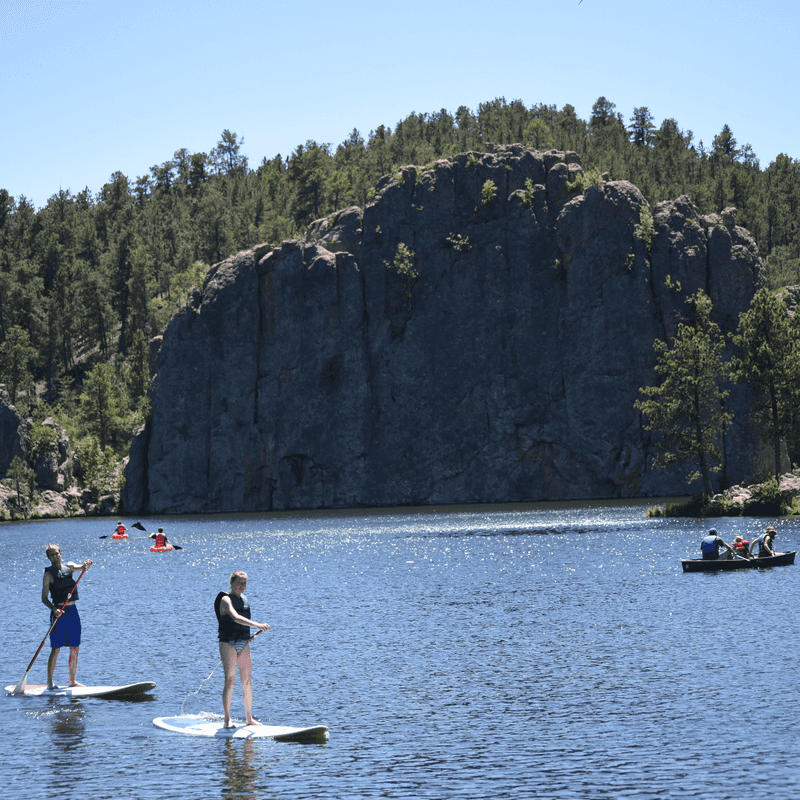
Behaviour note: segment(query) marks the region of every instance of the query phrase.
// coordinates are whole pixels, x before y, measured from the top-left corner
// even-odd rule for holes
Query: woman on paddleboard
[[[242,571],[235,571],[230,577],[230,591],[226,593],[222,592],[216,597],[215,610],[218,621],[218,635],[220,656],[223,664],[225,679],[223,691],[224,727],[231,727],[231,706],[237,666],[240,674],[247,725],[261,725],[252,717],[252,667],[249,643],[251,626],[265,632],[271,627],[267,624],[256,622],[250,619],[250,606],[244,594],[247,582],[247,575]]]
[[[81,637],[81,621],[75,604],[78,599],[78,590],[72,591],[76,583],[71,574],[77,570],[86,570],[93,564],[92,560],[88,559],[81,564],[70,562],[63,563],[60,548],[57,544],[49,544],[46,549],[46,554],[51,563],[45,570],[42,589],[42,601],[51,611],[51,625],[58,617],[58,624],[54,626],[50,634],[51,653],[47,665],[47,688],[54,688],[53,675],[58,655],[62,646],[70,647],[68,666],[70,687],[81,686],[76,679],[79,648]],[[64,604],[63,613],[60,609]]]

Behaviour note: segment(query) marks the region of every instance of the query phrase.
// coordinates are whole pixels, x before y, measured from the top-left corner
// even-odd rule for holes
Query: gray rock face
[[[37,493],[29,512],[36,517],[50,517],[69,516],[77,507],[77,490],[74,478],[74,458],[66,431],[51,418],[44,419],[40,425],[52,432],[47,444],[39,447],[41,451],[35,459],[35,463],[30,463],[32,444],[32,419],[21,420],[4,387],[0,386],[0,479],[6,479],[14,457],[20,458],[27,469],[32,469]],[[0,486],[0,516],[19,511],[15,486],[10,480]]]
[[[243,252],[212,268],[204,287],[170,323],[156,358],[151,422],[134,437],[122,500],[127,513],[176,513],[686,495],[685,470],[653,471],[649,466],[650,437],[633,406],[641,386],[654,382],[654,339],[674,335],[686,296],[700,286],[710,293],[722,320],[734,322],[763,279],[763,268],[748,232],[734,226],[732,209],[717,220],[702,220],[687,198],[660,204],[652,213],[635,185],[612,181],[574,193],[581,170],[575,153],[539,153],[515,145],[490,155],[463,154],[422,169],[408,167],[380,182],[375,199],[363,210],[353,207],[316,224],[304,239]],[[754,436],[739,427],[728,436],[728,474],[733,482],[747,478]],[[646,236],[648,217],[655,237]]]
[[[24,460],[24,451],[23,446],[25,434],[25,428],[15,408],[11,403],[10,398],[4,384],[0,388],[0,478],[5,478],[12,461],[16,456]]]
[[[52,429],[54,441],[44,453],[39,456],[35,465],[36,480],[38,487],[62,494],[74,484],[74,460],[67,433],[51,418],[47,418],[42,422],[42,426]]]

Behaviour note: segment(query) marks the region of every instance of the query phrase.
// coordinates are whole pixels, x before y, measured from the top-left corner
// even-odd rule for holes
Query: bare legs
[[[242,687],[243,699],[247,725],[261,725],[252,717],[252,702],[253,698],[252,681],[252,665],[249,644],[238,655],[235,648],[227,642],[219,642],[219,649],[224,671],[225,682],[223,692],[224,727],[231,727],[231,707],[237,667],[238,667]]]
[[[83,686],[76,681],[76,677],[79,651],[79,647],[70,647],[68,666],[69,678],[69,687]],[[49,657],[47,667],[47,684],[48,688],[54,688],[53,675],[60,648],[53,648]]]

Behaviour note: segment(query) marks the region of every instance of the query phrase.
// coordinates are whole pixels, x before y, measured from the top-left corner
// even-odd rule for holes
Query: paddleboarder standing
[[[267,624],[256,622],[250,619],[250,607],[244,593],[247,583],[247,575],[242,571],[235,571],[230,577],[230,591],[226,593],[222,592],[218,595],[215,603],[218,625],[219,652],[223,665],[225,681],[223,691],[224,727],[231,727],[231,707],[237,666],[240,674],[246,718],[246,725],[261,725],[252,716],[253,691],[252,686],[252,664],[249,643],[251,626],[265,632],[271,627]]]
[[[42,590],[42,601],[51,611],[51,623],[58,619],[50,634],[51,653],[48,660],[47,671],[47,688],[54,688],[53,675],[58,655],[61,647],[70,647],[68,667],[69,671],[69,686],[82,686],[76,680],[79,647],[81,636],[81,622],[75,602],[79,599],[77,590],[73,591],[62,613],[61,608],[76,583],[71,573],[78,570],[87,570],[94,562],[88,558],[81,564],[70,562],[63,563],[60,548],[57,544],[49,544],[46,549],[46,555],[52,564],[45,569]]]

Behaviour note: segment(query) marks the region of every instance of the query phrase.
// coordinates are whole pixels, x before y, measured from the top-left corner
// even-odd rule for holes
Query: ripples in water
[[[159,686],[145,702],[10,697],[0,704],[5,739],[0,757],[8,792],[31,799],[87,795],[120,798],[266,797],[499,798],[729,798],[794,796],[797,744],[791,695],[797,664],[796,567],[739,573],[683,575],[678,558],[696,553],[704,522],[643,519],[644,505],[587,505],[530,510],[516,508],[167,519],[167,533],[184,551],[150,555],[146,538],[100,542],[107,521],[81,520],[4,526],[0,551],[7,566],[6,593],[14,608],[0,660],[8,684],[16,683],[45,631],[46,612],[39,604],[44,545],[57,540],[70,560],[91,556],[97,562],[80,585],[84,632],[79,679],[104,684],[152,678]],[[233,569],[245,568],[254,618],[269,621],[273,629],[252,643],[257,716],[278,724],[326,723],[332,733],[328,744],[305,746],[264,741],[207,741],[154,729],[151,718],[178,714],[184,700],[195,692],[199,710],[220,711],[221,673],[205,681],[218,660],[211,603]],[[753,535],[770,521],[743,518],[714,521],[724,539]],[[779,525],[780,547],[794,550],[798,527],[791,521]],[[47,649],[34,667],[30,682],[42,682]],[[66,653],[57,667],[66,677]]]

